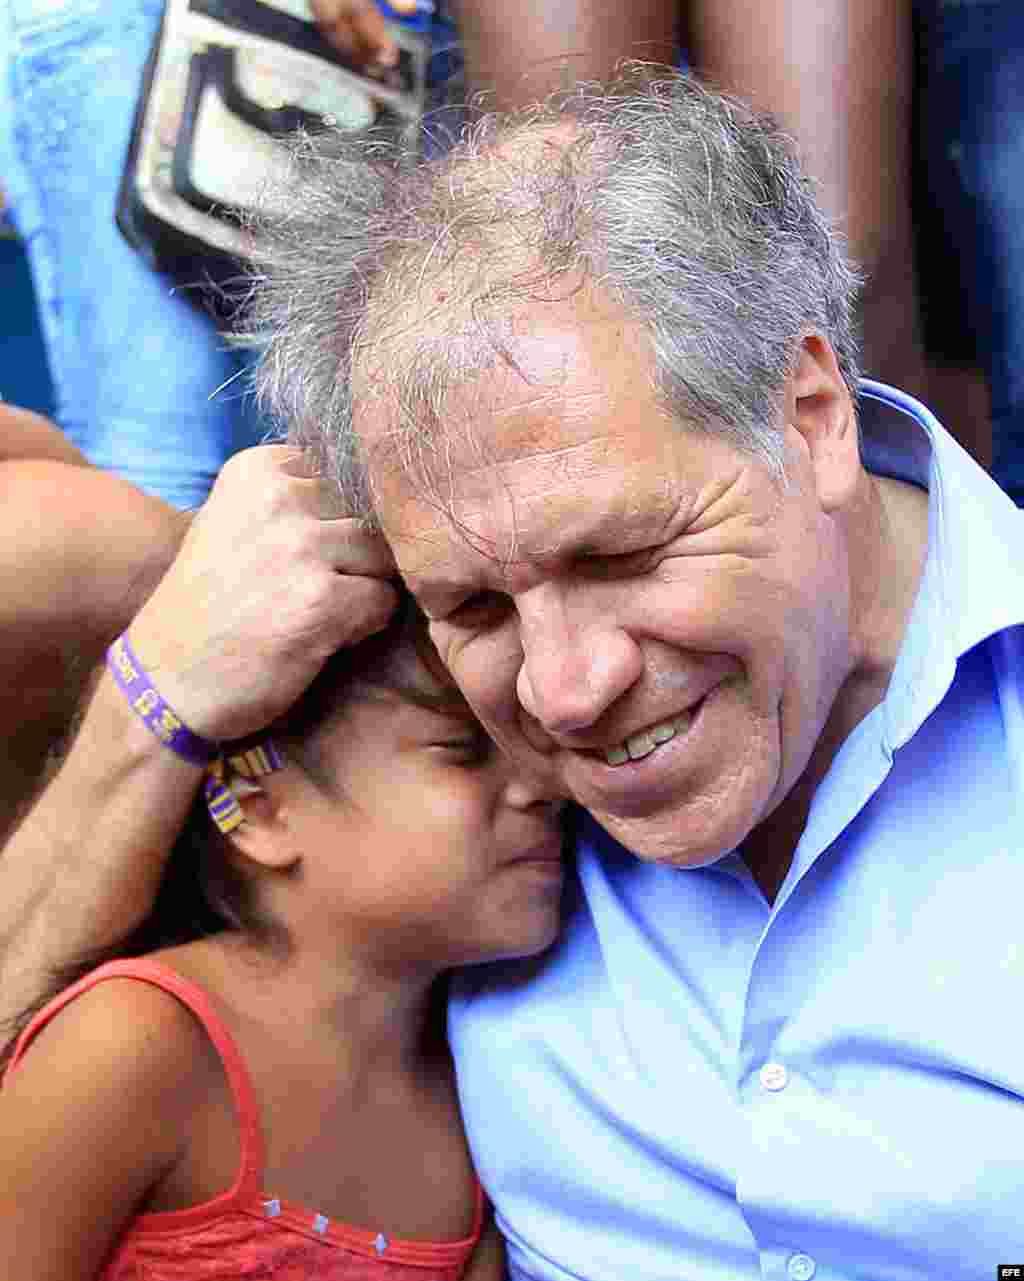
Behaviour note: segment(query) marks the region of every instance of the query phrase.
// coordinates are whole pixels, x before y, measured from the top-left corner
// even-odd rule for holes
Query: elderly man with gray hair
[[[368,608],[374,529],[426,611],[438,650],[491,735],[577,802],[576,866],[563,937],[543,959],[467,972],[452,987],[450,1030],[470,1144],[508,1244],[512,1276],[536,1281],[769,1277],[839,1281],[986,1278],[1023,1257],[1024,1061],[1014,1023],[1024,976],[1017,909],[1024,892],[1024,520],[920,404],[859,376],[852,319],[858,282],[784,139],[767,121],[673,73],[630,67],[613,83],[480,125],[444,158],[407,170],[400,157],[309,148],[265,253],[252,324],[264,338],[263,394],[368,531],[323,548],[333,594],[305,601],[306,614]],[[297,646],[266,645],[240,666],[235,635],[185,611],[172,639],[142,612],[135,646],[186,723],[209,737],[256,728],[252,686],[280,666],[294,685]],[[44,860],[55,789],[90,769],[94,812],[120,799],[119,839],[91,893],[98,900],[154,841],[141,811],[127,827],[116,743],[89,737],[8,847],[25,868]],[[164,770],[162,822],[172,793],[196,784]],[[157,592],[187,596],[177,565]]]

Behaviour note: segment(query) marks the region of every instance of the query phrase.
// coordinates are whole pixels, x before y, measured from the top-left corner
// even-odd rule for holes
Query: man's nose
[[[643,657],[634,640],[610,620],[589,608],[578,592],[557,584],[543,583],[517,597],[523,658],[517,680],[517,696],[524,710],[553,736],[585,730],[595,723],[621,695],[641,677]]]

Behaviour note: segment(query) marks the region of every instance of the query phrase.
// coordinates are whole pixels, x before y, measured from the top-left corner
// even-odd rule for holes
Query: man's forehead
[[[433,485],[427,490],[406,474],[394,473],[392,483],[381,486],[379,508],[382,530],[392,542],[432,544],[437,549],[456,539],[470,538],[474,547],[491,547],[496,555],[514,555],[515,541],[535,555],[557,555],[564,544],[614,528],[636,503],[631,500],[629,477],[617,467],[602,441],[559,450],[542,450],[498,463],[462,468],[454,461],[452,480],[446,494]]]
[[[613,395],[628,384],[634,394],[638,380],[653,394],[656,384],[650,335],[615,300],[575,279],[550,285],[549,293],[517,304],[501,305],[492,315],[493,303],[468,296],[447,313],[432,304],[432,287],[424,281],[390,313],[388,323],[375,325],[372,340],[360,355],[352,372],[357,414],[356,429],[365,440],[374,438],[383,424],[389,432],[395,430],[396,397],[418,384],[414,372],[428,367],[443,398],[455,413],[497,412],[505,402],[528,405],[531,400],[578,394]]]
[[[446,362],[447,346],[458,352],[460,341],[420,339],[417,350],[384,352],[364,363],[354,421],[372,473],[384,478],[392,471],[409,471],[411,462],[449,477],[452,465],[465,475],[484,474],[495,464],[546,456],[552,461],[584,456],[592,443],[632,430],[631,418],[660,413],[650,342],[639,326],[608,300],[585,293],[503,318],[492,343],[473,341],[488,351],[469,375],[460,370],[457,356]],[[396,370],[419,353],[436,368],[430,405],[424,405],[423,386]]]
[[[435,399],[433,421],[414,421],[415,405],[401,403],[402,386],[394,385],[389,399],[384,365],[373,394],[359,402],[355,424],[365,447],[376,514],[405,577],[488,575],[481,559],[511,566],[521,560],[554,559],[598,547],[608,552],[620,530],[655,533],[676,512],[692,478],[683,455],[704,446],[669,417],[658,394],[650,341],[645,331],[611,300],[584,292],[524,312],[505,330],[506,346],[487,368],[447,388],[440,413]]]

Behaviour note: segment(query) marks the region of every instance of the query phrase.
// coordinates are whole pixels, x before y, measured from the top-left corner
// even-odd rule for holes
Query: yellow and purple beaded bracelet
[[[205,769],[204,796],[212,819],[222,833],[232,832],[244,819],[242,808],[230,785],[231,773],[250,780],[282,769],[284,761],[273,740],[268,737],[241,750],[224,752],[222,745],[194,733],[162,697],[132,648],[127,633],[122,633],[107,650],[107,665],[116,683],[133,709],[160,742],[181,758]]]

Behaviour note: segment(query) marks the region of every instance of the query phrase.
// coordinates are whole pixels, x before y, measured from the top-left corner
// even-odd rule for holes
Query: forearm
[[[164,747],[137,717],[109,676],[104,674],[76,741],[63,765],[0,853],[0,1022],[9,1020],[45,991],[49,972],[126,934],[144,919],[154,899],[166,856],[183,824],[202,772]]]
[[[99,470],[52,459],[30,458],[0,462],[0,842],[35,791],[53,744],[62,739],[81,697],[83,685],[111,639],[127,626],[172,562],[189,521],[185,516],[126,482]]]
[[[8,687],[17,684],[16,663],[30,658],[38,649],[70,643],[87,649],[116,635],[136,614],[174,560],[191,518],[120,478],[96,469],[70,465],[63,460],[32,458],[0,462],[0,667]]]
[[[513,5],[486,0],[457,0],[455,8],[464,49],[468,93],[485,92],[485,107],[505,110],[527,104],[554,90],[571,87],[575,81],[608,76],[623,57],[670,63],[675,61],[678,42],[678,0],[646,0],[632,5],[614,4],[604,0],[571,0],[558,6],[539,0]]]

